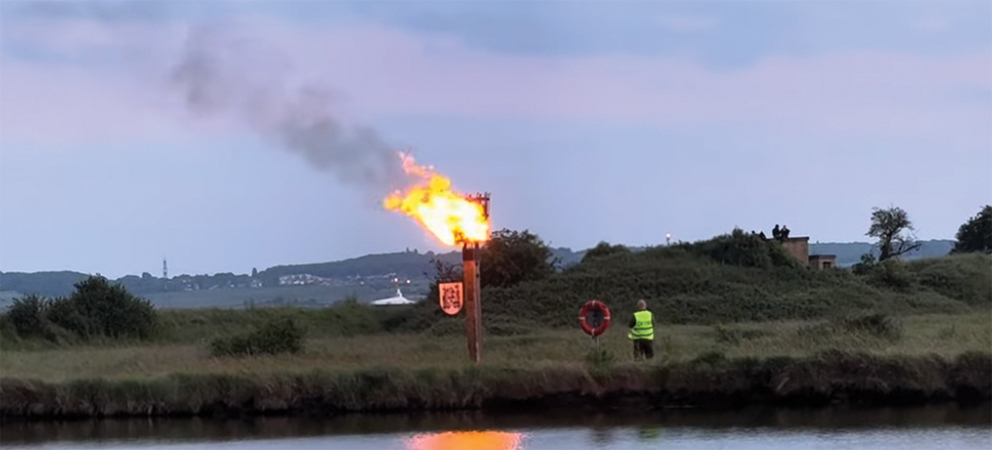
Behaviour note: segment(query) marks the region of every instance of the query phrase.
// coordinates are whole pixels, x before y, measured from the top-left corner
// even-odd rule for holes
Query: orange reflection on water
[[[407,440],[407,444],[410,450],[518,450],[522,436],[521,433],[489,431],[458,431],[441,433],[419,434]]]

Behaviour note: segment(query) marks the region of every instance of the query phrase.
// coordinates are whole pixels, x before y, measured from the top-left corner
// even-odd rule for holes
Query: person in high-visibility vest
[[[652,313],[647,310],[646,302],[640,299],[637,303],[637,310],[633,315],[629,323],[630,332],[627,337],[633,341],[635,360],[643,357],[647,359],[653,358],[654,321]]]

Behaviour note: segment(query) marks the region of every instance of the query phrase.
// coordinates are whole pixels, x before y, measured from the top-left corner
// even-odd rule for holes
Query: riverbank
[[[60,382],[46,382],[12,378],[0,378],[0,417],[4,420],[43,420],[105,417],[286,415],[400,411],[585,409],[592,410],[652,410],[672,408],[735,408],[747,405],[814,406],[841,404],[884,406],[951,402],[980,403],[992,400],[992,354],[972,352],[953,358],[935,356],[882,356],[834,351],[801,358],[788,357],[727,359],[716,353],[705,354],[691,361],[658,365],[630,363],[614,364],[536,364],[529,367],[491,366],[416,370],[384,367],[349,371],[316,370],[303,373],[240,374],[175,374],[151,379],[83,379]]]

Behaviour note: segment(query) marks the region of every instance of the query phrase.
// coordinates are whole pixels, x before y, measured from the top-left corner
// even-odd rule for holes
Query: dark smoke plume
[[[385,142],[373,128],[345,125],[333,111],[334,97],[329,90],[312,84],[294,88],[287,85],[287,73],[291,66],[279,52],[267,49],[259,43],[236,37],[216,26],[193,28],[186,41],[179,62],[171,73],[171,81],[182,95],[186,106],[191,112],[200,115],[228,118],[247,125],[262,135],[276,141],[289,151],[300,154],[315,168],[330,173],[342,182],[361,186],[373,191],[387,191],[404,177],[396,150]]]

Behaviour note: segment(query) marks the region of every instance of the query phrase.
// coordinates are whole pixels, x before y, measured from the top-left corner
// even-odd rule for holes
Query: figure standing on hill
[[[654,322],[652,313],[647,310],[646,302],[640,299],[637,303],[637,310],[633,315],[629,323],[630,332],[627,337],[633,341],[634,353],[635,360],[640,359],[641,355],[646,359],[653,359]]]
[[[784,224],[781,230],[781,236],[782,240],[784,240],[788,239],[790,231]]]
[[[776,224],[772,231],[773,240],[774,239],[778,240],[780,238],[781,234],[780,229],[778,224]]]

